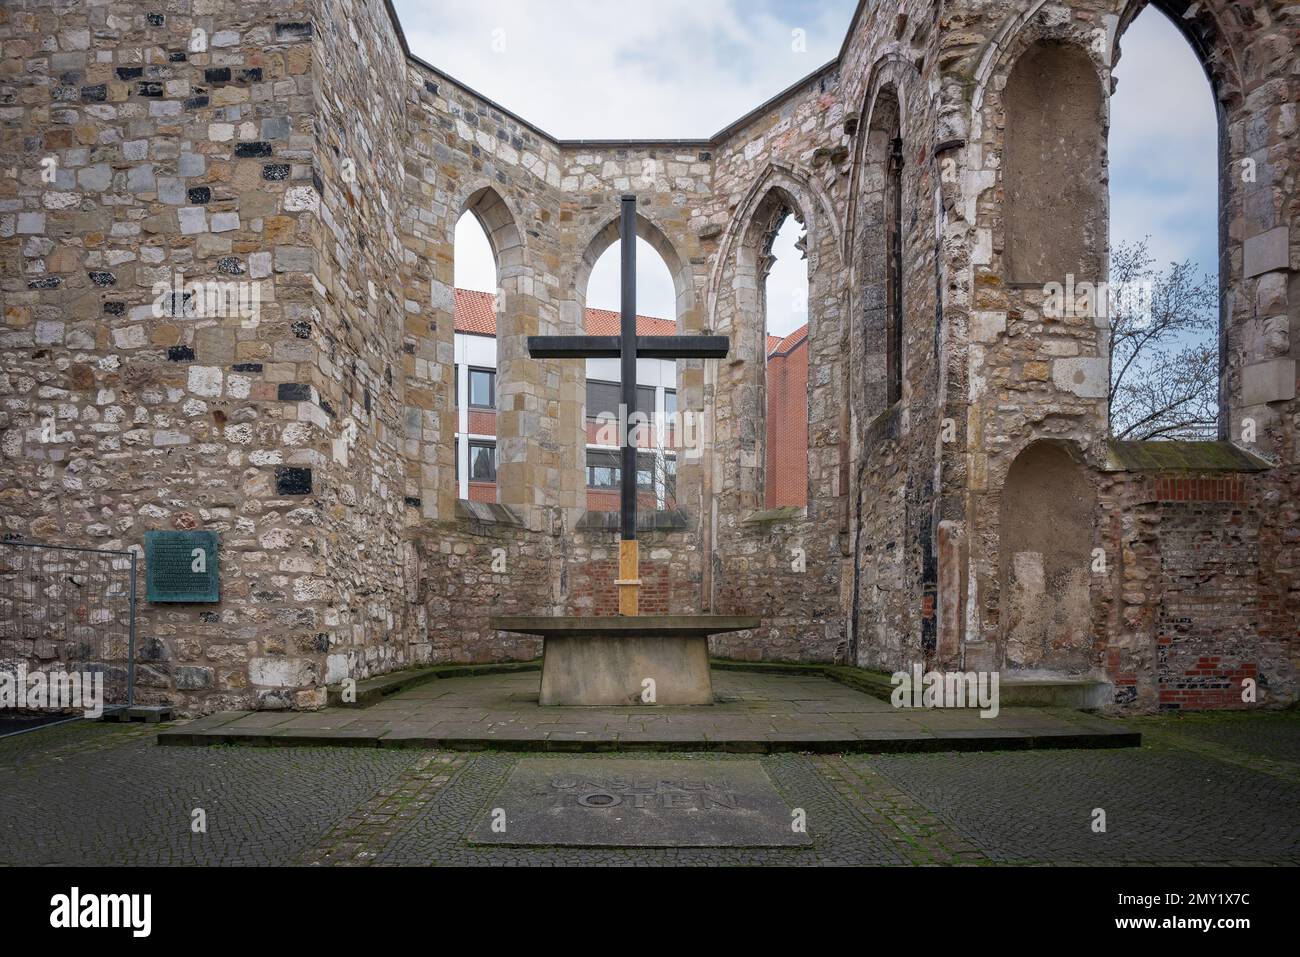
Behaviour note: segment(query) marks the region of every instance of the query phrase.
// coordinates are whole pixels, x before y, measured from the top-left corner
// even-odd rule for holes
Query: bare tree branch
[[[1146,241],[1116,244],[1111,257],[1111,376],[1109,406],[1111,433],[1119,439],[1213,439],[1217,429],[1218,355],[1212,331],[1217,327],[1218,282],[1210,275],[1198,276],[1192,262],[1170,263],[1166,270],[1156,271]]]

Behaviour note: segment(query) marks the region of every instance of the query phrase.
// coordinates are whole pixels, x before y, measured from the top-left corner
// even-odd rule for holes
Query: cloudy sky
[[[412,51],[554,135],[565,138],[707,137],[835,56],[852,17],[855,0],[656,0],[652,3],[617,0],[395,0]],[[1191,258],[1211,273],[1216,267],[1216,131],[1209,86],[1189,46],[1163,14],[1149,8],[1125,34],[1110,137],[1112,241],[1148,237],[1158,263]],[[805,322],[805,266],[793,251],[798,226],[789,220],[776,245],[777,260],[768,288],[770,330],[783,335]],[[486,241],[468,218],[457,231],[456,283],[471,288],[493,289],[496,283]],[[672,317],[673,291],[667,269],[648,245],[638,243],[639,312]],[[592,275],[587,299],[591,306],[618,309],[617,244],[605,253]]]

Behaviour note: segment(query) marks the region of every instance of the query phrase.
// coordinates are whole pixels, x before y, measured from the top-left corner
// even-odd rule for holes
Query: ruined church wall
[[[1011,464],[1033,441],[1064,441],[1096,471],[1105,461],[1107,322],[1086,316],[1054,319],[1044,311],[1044,283],[1067,281],[1067,264],[1079,281],[1091,271],[1104,276],[1106,243],[1105,142],[1112,66],[1126,26],[1145,3],[1035,3],[1018,12],[980,4],[957,5],[949,20],[940,137],[959,139],[953,183],[944,182],[945,254],[952,264],[947,323],[950,344],[949,394],[966,393],[959,438],[966,500],[953,527],[964,544],[948,575],[940,568],[940,591],[956,597],[967,667],[1006,667],[1012,597],[1005,592],[1001,518]],[[1292,695],[1295,652],[1294,543],[1283,530],[1294,483],[1295,369],[1292,341],[1279,330],[1295,323],[1296,306],[1282,290],[1293,286],[1295,186],[1283,172],[1296,158],[1294,50],[1283,38],[1289,21],[1282,3],[1242,6],[1211,2],[1184,18],[1181,4],[1164,4],[1208,64],[1223,123],[1222,285],[1225,437],[1277,464],[1277,469],[1249,477],[1251,517],[1266,548],[1228,548],[1243,561],[1230,573],[1259,584],[1269,595],[1250,639],[1233,639],[1231,654],[1271,672],[1274,687]],[[1117,682],[1116,705],[1156,706],[1161,670],[1141,616],[1111,579],[1092,576],[1093,628],[1061,651],[1069,659],[1092,658],[1091,674]],[[1123,562],[1112,528],[1141,525],[1144,548],[1167,563],[1198,535],[1214,541],[1219,514],[1107,497],[1107,479],[1095,477],[1103,502],[1092,528],[1079,527],[1080,539],[1101,529],[1110,569]],[[1056,90],[1057,96],[1034,96],[1034,108],[1056,116],[1077,160],[1066,165],[1024,150],[1025,129],[1042,118],[1017,112],[1017,68],[1028,64],[1035,91]],[[1176,643],[1178,655],[1211,653],[1216,625],[1236,614],[1230,589],[1196,604],[1187,627],[1167,621],[1157,639]],[[1064,190],[1082,170],[1102,185],[1051,205],[1052,217],[1035,223],[1013,197],[1037,176],[1058,177]],[[1042,250],[1065,232],[1071,263],[1046,258],[1025,272],[1026,248]],[[1172,581],[1136,605],[1157,608],[1177,603],[1180,585]],[[1095,92],[1094,77],[1103,97],[1096,117],[1077,108]],[[1195,669],[1170,663],[1168,675]],[[1249,160],[1255,180],[1239,175]],[[1146,689],[1134,698],[1134,674]]]
[[[939,257],[934,206],[941,166],[935,92],[940,78],[942,24],[932,4],[902,3],[894,10],[877,9],[869,26],[845,53],[846,106],[858,114],[858,131],[853,144],[853,183],[846,205],[849,217],[852,377],[849,388],[853,411],[852,444],[853,576],[844,593],[850,640],[847,659],[855,664],[889,670],[935,660],[939,611],[935,603],[940,523],[951,510],[952,489],[960,486],[948,456],[939,461],[942,418],[953,413],[945,405],[945,348],[941,337],[949,323],[936,300],[939,288],[947,288],[947,260]],[[903,167],[898,177],[902,267],[901,387],[896,400],[888,394],[888,302],[889,251],[886,247],[887,185],[892,116],[896,118]]]
[[[151,605],[142,600],[138,628],[137,700],[201,711],[263,706],[315,706],[328,603],[312,584],[327,575],[318,543],[318,516],[296,470],[316,467],[324,444],[311,390],[317,360],[315,343],[297,333],[312,318],[314,268],[312,15],[308,4],[281,3],[273,14],[240,3],[213,1],[172,11],[137,3],[83,6],[30,2],[6,3],[3,18],[3,152],[17,174],[0,182],[0,249],[5,310],[0,351],[2,520],[6,537],[139,551],[147,530],[200,528],[220,532],[221,603],[213,605]],[[239,284],[251,308],[253,288],[260,295],[255,315],[226,305],[195,315],[155,314],[155,283],[175,280]],[[48,646],[36,656],[43,666],[57,665],[63,651]]]
[[[1045,318],[1040,287],[1020,270],[1051,238],[1006,195],[1036,156],[1007,141],[1023,56],[1044,39],[1091,64],[1104,125],[1111,39],[1141,3],[930,3],[864,4],[838,61],[705,143],[562,143],[404,52],[380,0],[320,0],[267,11],[215,0],[164,15],[131,3],[68,12],[29,0],[5,7],[0,140],[18,175],[1,181],[0,522],[9,537],[138,549],[146,529],[203,528],[222,533],[219,605],[141,605],[139,698],[195,712],[248,707],[319,707],[326,684],[424,662],[533,658],[538,641],[493,631],[488,617],[505,613],[608,614],[615,598],[615,534],[585,521],[583,363],[527,359],[526,336],[579,332],[589,268],[613,239],[619,195],[638,193],[638,232],[662,254],[676,282],[681,330],[731,336],[728,360],[678,363],[680,404],[703,421],[703,454],[680,456],[678,499],[686,526],[642,533],[644,609],[758,613],[764,627],[716,639],[713,652],[738,658],[1001,668],[1023,662],[1005,642],[1003,492],[1015,460],[1036,440],[1071,449],[1098,505],[1086,533],[1108,562],[1086,585],[1091,631],[1070,641],[1070,668],[1114,681],[1117,706],[1136,707],[1177,703],[1227,706],[1219,672],[1254,672],[1274,702],[1294,697],[1300,565],[1297,559],[1295,353],[1300,337],[1294,234],[1297,76],[1284,4],[1203,3],[1190,29],[1210,56],[1225,116],[1226,169],[1254,160],[1254,181],[1228,187],[1224,209],[1227,433],[1279,467],[1240,476],[1240,498],[1178,498],[1171,477],[1104,471],[1105,399],[1095,393],[1107,335],[1103,324]],[[763,509],[763,236],[787,206],[809,227],[809,500],[805,510]],[[466,208],[481,217],[499,262],[499,509],[456,502],[453,391],[454,228]],[[901,398],[888,396],[885,206],[890,98],[897,103],[902,154],[903,333]],[[186,277],[258,283],[259,318],[153,316],[153,283],[181,271]],[[1074,258],[1104,259],[1105,189],[1080,195],[1086,224]],[[1207,569],[1203,556],[1217,550],[1236,558]],[[189,50],[193,28],[203,29],[208,48]],[[46,156],[57,161],[53,183],[40,179]],[[1208,574],[1213,594],[1192,594]]]

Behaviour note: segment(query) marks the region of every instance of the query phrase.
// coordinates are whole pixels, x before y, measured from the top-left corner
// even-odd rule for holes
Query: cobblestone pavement
[[[705,848],[677,849],[480,847],[464,836],[492,807],[492,800],[518,756],[499,752],[461,753],[373,748],[158,747],[151,726],[74,723],[0,740],[0,864],[307,864],[311,865],[874,864],[984,865],[1002,863],[1300,863],[1300,763],[1295,762],[1300,715],[1232,715],[1134,719],[1148,743],[1138,749],[872,755],[779,754],[758,758],[788,805],[806,812],[812,847],[783,849]],[[694,761],[756,760],[739,756],[692,753],[672,756]],[[1106,811],[1106,833],[1091,829],[1096,807]],[[206,833],[193,829],[196,809],[206,813]],[[582,757],[598,766],[602,755]]]

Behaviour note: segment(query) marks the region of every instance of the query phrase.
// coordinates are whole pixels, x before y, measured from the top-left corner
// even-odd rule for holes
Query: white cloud
[[[499,0],[471,4],[461,0],[397,0],[395,6],[412,52],[553,135],[564,138],[706,138],[836,56],[856,6],[852,0],[800,4],[727,0],[657,0],[653,3],[615,3],[608,0],[574,0],[562,4]],[[778,259],[769,277],[770,326],[774,334],[786,334],[806,321],[806,265],[792,246],[799,233],[790,220],[773,247]],[[455,280],[458,287],[495,291],[496,275],[490,248],[473,216],[465,216],[456,229]],[[674,319],[675,292],[666,266],[651,246],[638,241],[638,313]],[[588,289],[589,306],[619,309],[618,243],[613,244],[594,266]],[[802,31],[804,50],[796,51],[795,30]]]
[[[1217,270],[1217,225],[1218,155],[1217,124],[1213,95],[1200,63],[1184,37],[1164,15],[1150,7],[1136,19],[1121,41],[1122,55],[1116,69],[1118,87],[1111,101],[1110,164],[1111,242],[1134,241],[1150,235],[1149,248],[1158,266],[1191,258],[1209,273]]]
[[[556,136],[567,138],[707,137],[836,55],[854,10],[853,0],[801,5],[735,0],[657,0],[653,3],[619,3],[603,0],[540,3],[523,0],[397,0],[396,7],[413,52]],[[1217,128],[1212,97],[1202,68],[1184,38],[1160,12],[1148,8],[1123,36],[1118,88],[1111,102],[1111,240],[1151,238],[1150,248],[1158,263],[1193,258],[1211,272],[1217,267]],[[770,327],[774,334],[787,334],[807,319],[796,307],[807,269],[793,248],[793,230],[778,237],[776,263],[769,278]],[[638,243],[638,312],[672,318],[675,300],[670,276],[655,252]],[[457,230],[456,283],[469,288],[494,289],[496,276],[486,238],[462,239],[464,224]],[[587,296],[591,306],[618,309],[617,243],[594,268]],[[805,30],[807,52],[792,50],[792,30]]]
[[[563,138],[706,138],[837,55],[855,8],[853,0],[792,4],[735,0],[660,0],[632,3],[593,0],[541,3],[530,0],[397,0],[395,6],[412,52],[553,135]],[[803,30],[807,49],[797,53],[792,33]]]

